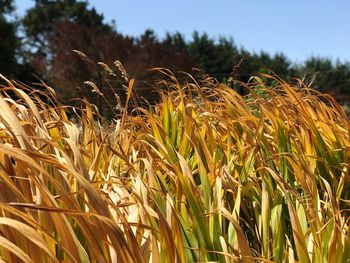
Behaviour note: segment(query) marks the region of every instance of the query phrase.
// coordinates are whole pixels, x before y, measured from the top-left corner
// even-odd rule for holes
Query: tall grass
[[[126,109],[120,119],[107,129],[100,125],[93,106],[85,101],[79,113],[79,126],[67,119],[65,107],[55,101],[53,90],[43,84],[44,93],[19,83],[8,82],[1,87],[0,108],[0,262],[255,262],[346,262],[350,257],[349,204],[350,186],[349,167],[350,149],[349,122],[341,107],[331,98],[302,87],[297,88],[277,79],[272,80],[279,84],[273,89],[268,89],[260,78],[253,78],[247,87],[253,90],[259,87],[259,92],[244,98],[225,85],[210,81],[198,83],[194,80],[180,84],[170,72],[162,71],[169,77],[165,84],[168,91],[162,93],[161,100],[155,107],[138,109],[139,115],[130,115]],[[128,91],[131,95],[134,81],[129,81]]]

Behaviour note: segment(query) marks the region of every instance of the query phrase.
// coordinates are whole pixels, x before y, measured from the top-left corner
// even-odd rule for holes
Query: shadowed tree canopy
[[[0,73],[8,75],[13,76],[17,71],[16,51],[19,45],[18,39],[16,35],[17,25],[15,21],[10,21],[9,17],[14,10],[14,0],[0,0]]]
[[[14,11],[14,1],[12,0],[0,0],[0,13],[2,14],[6,14],[10,13]]]
[[[27,41],[31,48],[35,47],[40,52],[48,52],[48,39],[53,32],[53,28],[56,23],[63,22],[73,22],[98,29],[107,32],[113,31],[113,25],[111,25],[104,23],[104,18],[102,14],[97,13],[96,8],[89,8],[88,2],[84,1],[70,0],[35,0],[35,4],[33,8],[29,9],[23,19],[23,24],[27,39]]]
[[[305,61],[304,67],[302,67],[301,72],[303,75],[304,79],[308,80],[309,84],[323,92],[329,93],[337,98],[341,102],[350,101],[350,64],[337,61],[333,64],[331,60],[326,58],[313,57]]]
[[[215,41],[211,38],[205,33],[201,35],[197,32],[193,32],[193,40],[189,44],[189,49],[191,57],[195,60],[197,67],[205,71],[209,74],[213,75],[222,73],[227,72],[227,68],[224,67],[227,63],[231,64],[228,74],[232,68],[233,56],[235,52],[233,45],[216,45]],[[221,55],[226,56],[224,65],[220,64],[222,57]],[[222,53],[219,53],[219,49],[221,49]]]

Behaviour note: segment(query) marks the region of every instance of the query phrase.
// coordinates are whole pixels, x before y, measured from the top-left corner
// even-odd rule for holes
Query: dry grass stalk
[[[34,91],[29,96],[21,90],[21,84],[4,86],[0,98],[0,257],[7,262],[194,262],[253,262],[257,260],[280,262],[343,262],[350,257],[349,204],[350,189],[349,166],[350,153],[349,122],[340,106],[331,98],[322,99],[309,89],[297,89],[277,79],[278,87],[270,90],[259,78],[251,79],[250,88],[259,87],[261,91],[247,99],[240,96],[233,90],[221,84],[199,85],[195,82],[182,85],[172,76],[168,84],[170,91],[153,110],[139,109],[143,116],[129,116],[125,109],[122,123],[118,121],[113,131],[103,129],[94,118],[92,105],[86,103],[80,117],[81,131],[67,118],[63,107],[47,107],[44,100],[55,100],[48,95],[45,99]],[[16,94],[17,100],[11,98],[10,93]],[[88,83],[96,93],[98,88]]]

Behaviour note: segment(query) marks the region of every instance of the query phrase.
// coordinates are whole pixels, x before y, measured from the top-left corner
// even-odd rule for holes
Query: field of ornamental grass
[[[252,92],[244,98],[227,86],[212,80],[179,82],[170,72],[161,69],[167,76],[158,105],[129,110],[128,105],[133,98],[133,80],[128,81],[127,98],[122,113],[107,125],[102,125],[94,106],[83,100],[81,108],[76,109],[78,122],[72,122],[67,116],[67,107],[56,102],[53,90],[43,84],[41,89],[34,89],[18,82],[11,82],[3,77],[5,84],[0,88],[0,262],[318,262],[346,262],[350,257],[350,123],[341,107],[331,98],[308,89],[301,82],[298,86],[289,85],[276,77],[265,82],[266,76],[252,78],[246,88]],[[265,87],[273,81],[274,88]]]

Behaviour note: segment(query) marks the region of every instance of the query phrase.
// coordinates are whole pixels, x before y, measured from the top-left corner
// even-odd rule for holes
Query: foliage
[[[12,0],[1,0],[0,3],[0,14],[6,14],[10,13],[14,11],[14,1]]]
[[[18,69],[16,59],[16,51],[18,47],[19,41],[16,35],[16,31],[17,27],[15,21],[9,19],[9,15],[11,15],[14,9],[12,0],[0,0],[0,40],[1,38],[0,45],[0,72],[5,74],[14,75]]]
[[[97,13],[96,8],[88,8],[88,3],[84,1],[70,0],[55,1],[49,0],[35,0],[35,6],[29,9],[26,13],[23,19],[23,24],[28,40],[34,48],[38,48],[40,52],[45,52],[47,47],[47,38],[52,32],[55,23],[65,21],[75,22],[81,24],[100,29],[104,31],[111,31],[113,30],[112,26],[105,24],[103,15]]]
[[[222,81],[228,80],[234,66],[238,64],[247,53],[246,49],[238,47],[232,39],[224,37],[213,38],[204,33],[194,32],[192,38],[188,40],[179,32],[167,33],[164,38],[159,38],[156,33],[149,29],[139,36],[129,36],[118,32],[114,23],[105,21],[103,15],[97,12],[87,1],[73,0],[35,0],[35,5],[27,11],[21,19],[21,25],[12,17],[14,9],[13,0],[0,0],[0,36],[2,40],[0,44],[0,72],[19,79],[32,81],[38,77],[58,88],[59,97],[65,103],[70,103],[72,98],[86,96],[95,103],[96,98],[92,97],[82,89],[83,82],[87,79],[100,83],[101,89],[107,89],[103,78],[93,65],[86,66],[78,57],[74,55],[73,50],[81,50],[94,61],[103,61],[110,65],[116,59],[122,61],[130,75],[139,79],[137,86],[149,100],[157,100],[147,84],[153,76],[146,71],[149,67],[165,67],[175,71],[191,72],[192,67],[201,70]],[[340,103],[345,104],[350,102],[348,94],[350,82],[350,70],[349,63],[338,61],[334,63],[329,59],[313,57],[298,65],[293,63],[281,53],[272,55],[264,52],[250,54],[241,64],[235,77],[240,81],[247,82],[251,76],[260,73],[275,74],[289,81],[296,77],[301,78],[309,85],[334,96]],[[123,96],[124,90],[118,86],[120,92],[119,96]],[[241,95],[246,91],[241,90]]]
[[[68,262],[204,262],[261,261],[272,262],[343,262],[350,257],[349,205],[350,185],[349,174],[350,124],[342,109],[332,98],[312,91],[304,86],[300,89],[275,78],[279,85],[273,89],[266,89],[265,99],[255,94],[251,103],[231,89],[210,79],[200,85],[195,80],[181,85],[169,71],[160,70],[170,78],[164,84],[168,92],[162,91],[162,100],[153,108],[138,109],[142,114],[135,116],[128,114],[128,103],[131,99],[134,80],[129,80],[127,102],[113,126],[104,129],[100,124],[92,105],[84,101],[78,115],[78,125],[66,118],[66,107],[55,102],[52,89],[43,85],[40,90],[9,82],[1,88],[0,105],[1,140],[0,149],[0,211],[0,257],[7,262]],[[246,88],[266,88],[264,82],[254,77]],[[10,95],[16,93],[17,101]]]
[[[330,59],[318,58],[313,57],[305,62],[304,70],[306,78],[313,82],[313,86],[318,89],[322,91],[327,91],[333,95],[340,96],[346,96],[349,90],[350,80],[350,63],[342,63],[338,60],[334,65]],[[329,89],[330,86],[333,89]]]

